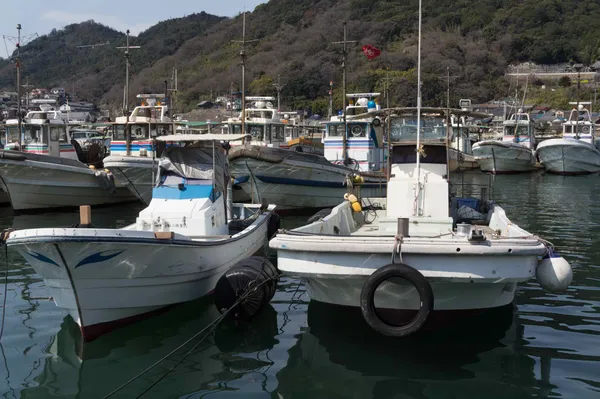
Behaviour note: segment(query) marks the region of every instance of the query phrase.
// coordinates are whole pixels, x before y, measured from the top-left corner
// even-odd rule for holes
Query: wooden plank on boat
[[[89,205],[83,205],[81,206],[80,207],[80,225],[88,226],[91,225],[91,206]]]
[[[154,232],[155,238],[165,240],[172,240],[174,237],[174,232]]]

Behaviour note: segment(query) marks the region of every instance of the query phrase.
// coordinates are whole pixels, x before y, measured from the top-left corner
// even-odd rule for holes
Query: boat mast
[[[16,68],[17,92],[17,111],[18,125],[19,139],[19,143],[21,150],[23,147],[23,142],[22,121],[21,98],[21,68],[20,53],[21,31],[21,24],[17,24],[17,31],[18,31],[16,47],[17,51],[16,61],[15,62]]]
[[[419,199],[421,191],[420,174],[420,159],[421,155],[420,150],[421,117],[421,42],[422,20],[422,0],[419,0],[419,8],[418,41],[418,51],[417,74],[417,134],[416,153],[417,175],[417,181],[416,200],[417,206],[415,210],[416,212],[416,216],[420,216],[422,212],[420,208]]]
[[[243,35],[241,41],[232,41],[241,44],[240,54],[241,63],[241,83],[242,87],[241,98],[242,115],[241,128],[241,134],[244,135],[245,133],[245,125],[246,117],[245,112],[246,108],[245,101],[245,62],[246,58],[245,47],[246,43],[255,42],[259,40],[246,40],[246,12],[244,9],[243,14]]]
[[[345,19],[343,22],[343,41],[339,42],[333,42],[333,44],[343,44],[342,57],[342,66],[343,80],[342,84],[343,98],[343,113],[344,133],[342,136],[342,158],[345,162],[347,158],[347,130],[346,105],[347,74],[346,68],[347,60],[347,44],[350,43],[354,44],[358,41],[347,41],[347,22]]]
[[[124,99],[124,111],[126,118],[125,134],[126,138],[126,155],[131,155],[131,133],[129,123],[129,68],[130,64],[129,59],[130,55],[129,50],[132,49],[138,49],[142,46],[130,46],[129,44],[130,30],[126,30],[126,47],[117,47],[117,49],[125,49],[126,71],[126,77]]]

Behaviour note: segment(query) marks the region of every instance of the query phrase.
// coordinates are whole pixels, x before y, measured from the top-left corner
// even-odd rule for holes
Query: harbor
[[[436,332],[403,339],[386,339],[365,325],[360,315],[332,312],[319,303],[310,302],[305,288],[298,280],[282,277],[272,303],[254,320],[237,326],[232,322],[224,323],[166,379],[156,386],[149,397],[177,397],[220,393],[285,397],[387,397],[395,395],[400,383],[407,397],[445,397],[449,395],[476,399],[483,390],[491,398],[566,397],[593,397],[597,394],[599,354],[594,348],[599,333],[594,326],[600,323],[599,283],[596,277],[600,263],[598,229],[594,221],[599,217],[594,201],[600,194],[598,176],[565,177],[539,173],[496,176],[494,186],[497,200],[509,211],[513,220],[528,231],[544,234],[574,266],[574,278],[569,291],[559,295],[545,293],[535,280],[520,286],[512,309]],[[101,397],[183,343],[219,316],[211,300],[201,300],[179,306],[166,313],[129,326],[84,345],[77,326],[67,312],[55,306],[42,280],[12,249],[9,253],[9,285],[4,335],[0,344],[3,354],[0,366],[7,397]],[[79,218],[78,212],[13,216],[8,208],[2,208],[1,225],[19,228],[70,226]],[[107,229],[131,224],[142,205],[130,207],[112,207],[94,211],[94,223]],[[136,397],[190,349],[184,348],[170,360],[122,391],[122,397]],[[282,227],[291,228],[305,223],[305,216],[282,219]],[[465,180],[484,180],[486,176],[478,172],[465,174]]]

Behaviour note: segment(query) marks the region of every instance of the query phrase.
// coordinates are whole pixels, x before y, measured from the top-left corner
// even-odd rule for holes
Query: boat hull
[[[94,171],[84,167],[74,166],[67,164],[29,160],[20,160],[0,159],[0,177],[7,191],[13,211],[22,212],[43,209],[76,207],[82,205],[102,205],[136,201],[135,197],[131,195],[127,188],[120,186],[117,181],[114,192],[101,187],[99,180]]]
[[[508,173],[515,173],[530,172],[536,169],[536,161],[535,156],[532,150],[524,146],[514,143],[505,143],[497,141],[486,141],[477,143],[473,147],[473,154],[482,171],[495,174]]]
[[[153,168],[157,167],[158,161],[148,157],[123,156],[117,155],[115,156],[110,156],[104,159],[104,166],[113,173],[118,181],[127,186],[133,195],[146,204],[149,204],[152,198],[152,191],[153,187],[152,174]]]
[[[479,163],[477,162],[472,154],[468,154],[457,150],[451,147],[448,152],[449,156],[449,168],[451,172],[455,171],[466,170],[470,170],[479,168]]]
[[[144,234],[134,231],[106,229],[41,229],[20,231],[18,238],[10,238],[8,245],[15,248],[29,263],[44,280],[57,306],[66,309],[80,327],[84,340],[89,341],[116,328],[129,324],[174,305],[203,297],[211,293],[222,274],[240,260],[252,255],[262,248],[267,236],[269,213],[264,213],[255,224],[255,228],[245,230],[228,239],[215,241],[167,240],[156,239],[151,231]]]
[[[595,173],[600,172],[600,152],[593,144],[574,139],[551,139],[541,142],[536,151],[545,170],[550,173],[570,175]]]
[[[526,281],[534,277],[537,258],[534,254],[521,257],[473,256],[460,256],[444,259],[430,255],[403,255],[404,263],[422,272],[427,278],[432,288],[434,297],[434,311],[451,311],[458,317],[461,312],[476,313],[482,310],[505,306],[513,302],[517,283]],[[278,255],[279,269],[284,273],[300,279],[305,283],[310,298],[318,302],[350,307],[360,307],[360,298],[362,289],[370,274],[378,268],[390,263],[390,254],[358,254],[322,253],[318,254],[318,265],[321,270],[336,271],[330,274],[311,268],[307,262],[308,257],[306,253],[295,253],[279,250]],[[375,299],[378,308],[396,321],[406,320],[419,309],[420,300],[414,286],[407,282],[383,283],[377,293]],[[451,277],[440,277],[445,271],[455,276],[465,271],[463,278]],[[439,277],[427,277],[428,270],[435,270]],[[468,277],[468,270],[477,270],[477,276]],[[360,269],[351,265],[361,265]]]
[[[236,158],[230,161],[230,172],[235,177],[235,181],[233,193],[235,201],[245,202],[250,201],[258,203],[262,200],[276,204],[278,211],[284,210],[291,211],[296,209],[336,207],[350,189],[345,182],[352,170],[338,165],[313,162],[307,153],[307,160],[301,160],[302,155],[295,154],[295,159],[283,159],[279,162],[272,162],[247,156]],[[386,195],[386,186],[385,178],[366,177],[364,183],[354,186],[360,197],[381,197]]]

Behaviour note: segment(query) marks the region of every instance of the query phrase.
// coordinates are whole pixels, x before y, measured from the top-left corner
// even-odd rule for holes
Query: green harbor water
[[[182,361],[173,371],[144,394],[143,398],[202,398],[206,397],[293,398],[600,398],[600,190],[600,176],[564,177],[538,174],[495,177],[493,198],[505,208],[510,219],[520,226],[553,242],[574,268],[574,281],[566,294],[546,294],[535,281],[520,285],[513,310],[487,314],[446,329],[405,339],[386,339],[371,331],[358,316],[337,313],[325,305],[310,302],[303,286],[297,280],[282,278],[272,304],[250,323],[223,322]],[[88,344],[81,344],[78,328],[65,311],[55,306],[42,280],[16,252],[8,251],[9,280],[4,335],[0,343],[0,395],[4,398],[101,398],[191,337],[219,315],[209,298],[179,306],[163,314],[116,331]],[[78,219],[77,212],[12,217],[10,209],[0,209],[0,227],[26,228],[73,225]],[[112,397],[136,398],[174,366],[198,341],[193,342]],[[140,207],[94,209],[93,220],[98,227],[120,227],[134,221]],[[487,175],[467,174],[464,181],[487,182]],[[282,219],[282,223],[289,228],[307,218]],[[2,250],[0,269],[4,269],[4,247]]]

